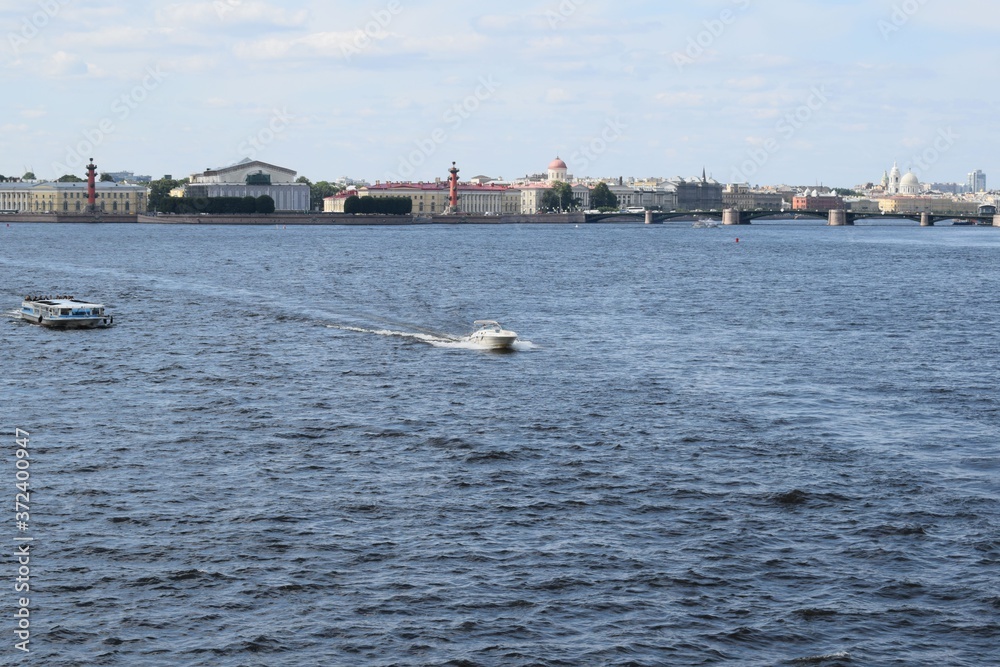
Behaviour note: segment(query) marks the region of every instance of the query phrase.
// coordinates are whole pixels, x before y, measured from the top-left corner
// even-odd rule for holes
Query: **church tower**
[[[888,194],[899,194],[900,190],[901,173],[895,160],[892,169],[889,175],[889,183]]]

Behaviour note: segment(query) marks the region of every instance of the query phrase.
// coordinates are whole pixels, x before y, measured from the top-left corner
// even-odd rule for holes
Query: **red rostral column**
[[[96,173],[97,167],[94,163],[92,158],[90,158],[90,162],[87,166],[88,176],[88,211],[93,213],[96,209]]]
[[[456,167],[456,163],[453,161],[453,165],[449,172],[451,174],[450,181],[450,208],[452,212],[458,212],[458,175],[460,170]]]

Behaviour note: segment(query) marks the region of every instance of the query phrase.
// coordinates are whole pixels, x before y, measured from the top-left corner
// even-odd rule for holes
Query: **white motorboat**
[[[473,323],[476,328],[469,338],[469,341],[488,349],[510,349],[513,344],[517,339],[517,335],[514,331],[505,330],[500,323],[494,320],[477,320]]]
[[[22,303],[21,310],[21,318],[31,323],[54,328],[73,329],[107,327],[113,323],[113,317],[107,313],[104,305],[78,300],[71,296],[26,296]]]

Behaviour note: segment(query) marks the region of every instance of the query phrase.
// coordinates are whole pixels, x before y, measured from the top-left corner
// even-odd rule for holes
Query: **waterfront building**
[[[434,182],[377,183],[373,185],[359,187],[354,193],[341,193],[324,201],[324,212],[343,212],[343,202],[352,194],[379,198],[392,197],[406,197],[412,200],[412,213],[419,215],[436,215],[445,213],[449,205],[449,184],[439,179]],[[506,185],[474,183],[460,183],[457,188],[459,199],[459,212],[473,214],[510,215],[519,213],[521,209],[521,190]]]
[[[357,187],[353,186],[349,187],[336,193],[335,195],[324,198],[323,213],[345,213],[345,202],[349,197],[358,195]]]
[[[357,196],[362,197],[368,196],[376,198],[406,197],[411,199],[413,204],[412,209],[413,214],[435,215],[444,213],[449,205],[449,186],[438,178],[435,182],[423,183],[385,183],[377,182],[373,185],[362,186],[357,189]]]
[[[845,202],[849,210],[853,212],[867,214],[880,213],[881,211],[878,200],[868,199],[858,199],[847,202]]]
[[[171,192],[171,196],[202,197],[208,198],[219,197],[239,197],[268,195],[275,201],[275,211],[301,212],[310,210],[311,194],[309,185],[295,182],[296,171],[256,160],[245,159],[238,163],[217,169],[208,169],[202,173],[192,175],[188,184]]]
[[[895,196],[891,197],[886,197],[879,200],[879,207],[882,213],[886,214],[901,213],[913,214],[926,212],[928,213],[932,212],[932,199],[927,197],[908,197]]]
[[[806,192],[792,198],[792,210],[825,211],[845,209],[844,199],[833,193],[820,194],[815,188],[812,192]]]
[[[722,194],[724,208],[734,208],[745,211],[759,210],[784,210],[785,204],[783,196],[776,192],[764,192],[752,189],[746,184],[735,183],[726,185]]]
[[[676,210],[693,211],[721,210],[723,206],[723,186],[713,179],[707,177],[704,169],[702,176],[689,179],[678,177],[669,180],[670,185],[676,193]]]
[[[88,182],[20,182],[18,183],[0,183],[0,211],[30,213],[83,213],[87,212],[88,194]],[[96,206],[99,212],[123,214],[145,213],[147,206],[147,190],[145,186],[124,185],[111,182],[96,182]]]
[[[648,184],[641,185],[635,184],[631,185],[615,184],[609,185],[608,189],[618,198],[618,205],[621,210],[632,207],[640,207],[652,210],[660,210],[669,211],[677,209],[677,193],[675,187],[671,184],[663,182],[657,185],[652,185]]]
[[[458,184],[459,208],[462,213],[509,215],[519,213],[521,208],[521,193],[518,189],[503,185],[484,183]]]

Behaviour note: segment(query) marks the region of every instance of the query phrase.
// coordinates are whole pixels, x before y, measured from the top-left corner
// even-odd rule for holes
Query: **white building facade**
[[[311,191],[309,185],[295,182],[296,172],[290,169],[255,160],[246,159],[238,163],[217,169],[209,169],[202,173],[192,175],[189,184],[183,188],[183,197],[239,197],[268,195],[275,201],[275,211],[296,212],[310,211]]]

